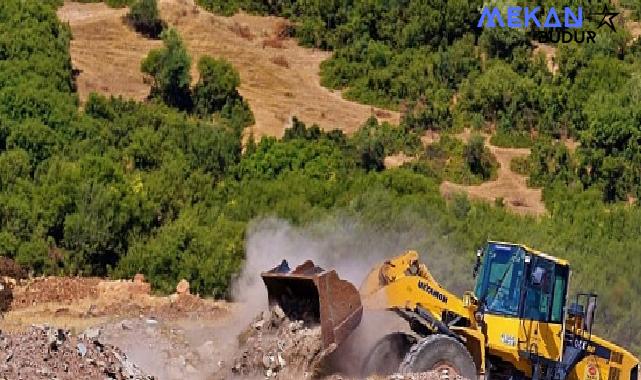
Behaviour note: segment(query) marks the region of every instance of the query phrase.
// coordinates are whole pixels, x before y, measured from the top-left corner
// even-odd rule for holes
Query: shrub
[[[157,4],[157,0],[137,0],[131,7],[127,17],[135,29],[142,34],[151,38],[157,38],[161,33],[164,27],[164,24],[160,17]]]
[[[491,144],[496,146],[510,148],[530,148],[533,144],[533,140],[529,132],[525,131],[505,131],[500,129],[494,134],[493,134],[490,140]]]
[[[511,160],[510,165],[510,169],[514,172],[523,175],[529,175],[530,173],[530,162],[529,157],[516,157]]]
[[[485,180],[489,179],[492,175],[493,164],[491,154],[485,147],[485,143],[483,137],[479,135],[473,135],[464,149],[464,157],[469,168],[472,173],[479,175]]]

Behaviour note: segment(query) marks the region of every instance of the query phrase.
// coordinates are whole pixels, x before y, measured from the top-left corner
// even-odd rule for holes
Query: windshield
[[[524,269],[524,261],[525,253],[520,247],[511,245],[495,243],[489,243],[485,248],[483,265],[480,276],[477,281],[476,295],[486,307],[486,311],[498,314],[513,315],[518,315],[521,287]]]

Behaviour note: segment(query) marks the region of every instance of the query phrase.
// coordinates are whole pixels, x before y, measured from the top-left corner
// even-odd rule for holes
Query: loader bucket
[[[363,310],[359,293],[355,286],[349,282],[340,279],[335,270],[328,271],[316,266],[309,260],[291,271],[288,264],[284,259],[281,264],[271,270],[260,274],[267,288],[270,308],[277,304],[290,320],[302,320],[308,324],[320,324],[323,348],[327,349],[334,343],[337,347],[358,326],[361,320]]]

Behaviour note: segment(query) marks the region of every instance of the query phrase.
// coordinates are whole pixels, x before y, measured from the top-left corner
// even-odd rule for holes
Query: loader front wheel
[[[377,341],[375,345],[370,351],[365,358],[361,372],[362,376],[379,375],[390,375],[398,371],[401,363],[412,346],[416,342],[415,338],[407,334],[398,332],[387,334]]]
[[[431,335],[421,340],[412,347],[405,357],[400,366],[400,373],[416,373],[430,371],[435,371],[447,376],[451,379],[459,376],[465,379],[469,379],[473,380],[477,379],[477,372],[475,364],[471,356],[463,344],[451,337],[444,335]]]

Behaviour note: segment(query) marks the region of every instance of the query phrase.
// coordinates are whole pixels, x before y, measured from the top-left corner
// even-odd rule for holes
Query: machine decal
[[[448,297],[433,288],[428,284],[422,281],[418,281],[418,287],[435,298],[444,303],[448,303]]]
[[[589,363],[586,367],[585,369],[584,380],[600,380],[600,376],[599,371],[597,364],[593,363]]]
[[[516,346],[516,338],[513,336],[509,334],[504,333],[502,334],[501,335],[501,340],[503,344],[510,346]]]

